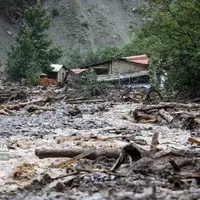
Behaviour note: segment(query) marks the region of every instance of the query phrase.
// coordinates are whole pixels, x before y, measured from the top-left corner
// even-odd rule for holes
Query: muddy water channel
[[[49,158],[39,159],[35,154],[35,149],[65,149],[84,148],[89,149],[93,147],[100,148],[110,148],[118,151],[130,142],[134,142],[144,149],[149,150],[151,142],[152,136],[155,132],[159,132],[159,143],[157,147],[164,150],[169,148],[184,149],[191,149],[193,146],[187,141],[191,134],[190,130],[170,129],[169,127],[156,124],[140,124],[127,120],[122,116],[130,114],[128,113],[138,105],[131,103],[113,103],[109,102],[99,103],[82,104],[76,105],[82,113],[72,116],[69,111],[73,106],[69,105],[64,102],[58,102],[53,105],[56,111],[45,111],[38,114],[30,114],[24,109],[15,112],[14,116],[0,116],[0,134],[1,142],[8,144],[10,158],[5,161],[0,161],[0,199],[27,200],[52,200],[57,199],[92,200],[133,199],[198,199],[200,195],[199,182],[198,174],[185,180],[177,180],[172,177],[178,177],[170,163],[164,161],[169,158],[163,158],[155,162],[150,158],[142,158],[140,163],[132,164],[128,160],[113,173],[107,173],[116,162],[116,158],[109,158],[102,156],[92,160],[86,159],[82,159],[72,164],[66,168],[58,168],[57,165],[62,162],[69,160],[66,158]],[[183,173],[189,172],[200,169],[200,163],[198,157],[191,166],[185,165]],[[176,157],[176,162],[180,164],[183,160],[192,162],[191,158],[186,158]],[[87,171],[77,172],[80,169],[84,169]]]

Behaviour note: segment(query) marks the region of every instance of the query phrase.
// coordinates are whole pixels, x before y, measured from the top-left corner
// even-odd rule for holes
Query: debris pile
[[[126,193],[128,196],[135,199],[160,199],[171,199],[176,198],[181,199],[186,196],[187,199],[193,199],[193,197],[199,197],[200,193],[198,186],[200,183],[200,176],[199,172],[200,166],[200,153],[193,150],[188,150],[168,149],[162,150],[157,148],[159,134],[154,134],[152,138],[151,146],[150,150],[145,150],[133,142],[126,145],[119,152],[117,148],[109,150],[92,148],[88,150],[65,149],[61,150],[54,149],[37,149],[35,153],[41,158],[58,157],[72,157],[67,162],[63,162],[56,166],[65,169],[65,175],[59,176],[53,178],[46,174],[39,180],[34,180],[29,187],[41,187],[45,190],[51,190],[64,193],[69,188],[80,188],[84,183],[84,187],[91,187],[91,185],[98,187],[101,185],[110,183],[117,186],[120,181],[124,182],[126,185],[130,185],[133,189],[137,191],[138,187],[142,185],[144,186],[148,185],[148,193],[145,188],[139,192]],[[112,158],[112,164],[114,159],[116,160],[111,169],[102,169],[94,168],[90,160],[95,160],[92,162],[98,162],[98,158],[103,158],[105,161]],[[48,181],[43,184],[45,177],[48,177]],[[126,164],[126,167],[121,168],[122,164]],[[81,162],[83,158],[90,159]],[[171,189],[165,189],[166,186]],[[191,191],[191,186],[194,189]]]
[[[86,199],[107,199],[111,200],[116,199],[173,200],[199,199],[200,194],[200,154],[199,149],[200,141],[198,137],[193,137],[192,131],[199,131],[200,117],[200,104],[192,103],[163,102],[153,105],[142,104],[148,92],[145,88],[136,89],[112,88],[109,94],[96,97],[87,96],[70,89],[66,86],[62,87],[54,86],[26,88],[15,97],[7,99],[0,107],[0,129],[2,138],[7,142],[12,158],[0,166],[0,187],[0,199],[22,199],[27,200],[44,199],[73,199],[77,200]]]
[[[145,105],[139,106],[135,109],[130,112],[130,116],[136,120],[133,122],[142,123],[154,123],[165,124],[173,128],[193,129],[199,127],[200,123],[200,104],[192,103],[184,104],[186,103],[168,102],[162,102],[156,105]]]
[[[23,100],[27,98],[27,92],[21,88],[17,88],[15,89],[8,87],[4,86],[0,86],[0,103],[2,103],[8,101],[19,100]]]

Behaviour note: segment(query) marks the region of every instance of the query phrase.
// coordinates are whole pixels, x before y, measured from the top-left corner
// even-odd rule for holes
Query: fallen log
[[[131,164],[136,161],[140,160],[143,157],[151,157],[154,155],[151,152],[147,151],[140,147],[136,144],[135,143],[131,143],[123,147],[117,160],[113,167],[112,166],[111,171],[114,171],[118,169],[121,165],[121,164],[125,163],[127,159],[125,158],[129,157],[130,159]]]
[[[45,103],[50,101],[52,99],[49,97],[45,98],[43,98],[36,100],[35,100],[28,102],[21,103],[13,105],[4,105],[0,107],[1,108],[5,110],[5,109],[10,110],[20,110],[18,109],[23,108],[27,106],[28,105],[41,103]]]
[[[190,103],[186,104],[184,103],[170,102],[162,102],[158,105],[164,106],[168,107],[166,106],[176,107],[177,109],[177,107],[181,108],[190,109],[199,109],[200,108],[200,104],[194,103]]]
[[[84,158],[85,157],[86,157],[95,152],[96,148],[92,148],[87,151],[83,152],[83,153],[76,156],[72,158],[66,162],[62,163],[60,163],[57,167],[61,168],[65,168],[75,162],[79,161],[79,160]]]
[[[200,152],[198,151],[192,150],[186,149],[188,150],[180,149],[168,149],[158,152],[155,154],[155,158],[167,157],[175,157],[179,156],[192,158],[199,157],[200,157]]]
[[[200,145],[200,141],[194,138],[188,138],[188,141],[192,143],[194,143],[198,145]]]
[[[21,99],[19,100],[27,99],[27,94],[24,90],[19,88],[19,89],[16,90],[10,97],[8,101],[16,100]]]
[[[33,112],[37,110],[50,111],[55,111],[55,108],[51,107],[44,106],[30,105],[31,106],[27,106],[26,110],[29,112]]]
[[[137,110],[133,110],[135,111],[131,112],[131,114],[134,118],[136,122],[141,122],[146,123],[144,122],[151,123],[149,122],[153,123],[157,121],[156,117],[154,116],[149,115],[147,114],[143,114]]]
[[[89,103],[99,103],[107,101],[103,99],[92,99],[88,100],[90,99],[86,99],[84,100],[70,100],[72,101],[67,100],[67,103],[70,104],[74,104]]]
[[[136,108],[136,111],[141,111],[146,112],[150,111],[152,112],[156,110],[165,109],[174,108],[178,108],[193,109],[200,109],[200,104],[192,103],[187,104],[174,102],[162,102],[157,105],[150,105],[146,106],[142,105],[141,107]]]
[[[173,117],[167,112],[163,109],[162,109],[160,110],[159,110],[158,114],[169,123],[171,123],[173,119]]]
[[[88,151],[88,149],[72,148],[74,149],[69,148],[71,149],[37,149],[36,148],[35,155],[41,159],[45,158],[49,158],[64,157],[72,158],[87,151]],[[85,157],[88,159],[94,160],[98,157],[102,156],[106,156],[108,158],[118,158],[119,156],[119,152],[115,149],[109,149],[101,148],[97,148],[95,152]]]
[[[76,98],[66,99],[67,102],[76,101],[87,100],[87,98],[85,97],[80,97]]]
[[[174,105],[163,105],[160,104],[156,105],[151,105],[139,107],[134,110],[141,112],[142,110],[142,112],[146,112],[151,111],[152,112],[156,110],[162,109],[173,108],[176,106]]]
[[[169,113],[172,115],[176,115],[174,116],[181,115],[181,116],[186,118],[189,117],[194,117],[192,118],[200,117],[200,113],[199,112],[195,112],[189,111],[191,112],[185,111],[184,111],[180,110],[182,111],[173,112]]]
[[[0,115],[4,115],[8,116],[10,114],[4,110],[0,110]]]

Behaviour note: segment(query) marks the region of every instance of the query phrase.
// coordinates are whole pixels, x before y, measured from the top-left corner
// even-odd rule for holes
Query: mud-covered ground
[[[74,163],[68,170],[55,167],[61,162],[67,160],[67,158],[53,158],[39,159],[35,154],[35,149],[48,148],[60,149],[63,148],[72,149],[76,147],[85,148],[97,147],[112,148],[119,150],[128,143],[133,141],[144,149],[149,150],[152,136],[155,132],[159,132],[159,144],[157,147],[161,149],[173,148],[180,149],[189,149],[194,148],[199,151],[197,147],[186,142],[191,135],[191,130],[171,129],[166,126],[162,126],[157,124],[137,124],[129,121],[122,116],[127,115],[139,104],[124,102],[114,102],[92,103],[88,104],[84,103],[76,105],[82,113],[72,117],[68,111],[74,106],[62,101],[57,101],[51,105],[57,110],[53,111],[45,111],[39,114],[30,114],[24,109],[15,112],[14,116],[0,116],[0,132],[1,142],[8,142],[10,158],[8,161],[0,161],[0,199],[26,200],[73,199],[95,200],[132,199],[164,199],[168,200],[177,199],[182,200],[200,198],[199,179],[199,175],[186,180],[178,180],[173,168],[168,162],[164,162],[165,158],[160,159],[155,162],[149,158],[143,158],[140,163],[130,165],[129,160],[114,173],[101,172],[104,170],[110,170],[117,160],[113,158],[100,157],[95,160],[82,159],[81,161]],[[185,165],[182,169],[183,173],[200,170],[200,163],[197,157],[195,161],[190,158],[185,158],[175,157],[176,162],[181,165],[183,161],[191,163]],[[72,173],[80,168],[88,169],[91,172]],[[71,175],[54,180],[52,179],[66,174],[71,172]]]

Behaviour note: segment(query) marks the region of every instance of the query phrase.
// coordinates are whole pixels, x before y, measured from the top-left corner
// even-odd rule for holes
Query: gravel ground
[[[159,132],[159,143],[158,147],[163,149],[175,147],[181,149],[191,148],[186,139],[191,136],[189,131],[177,129],[170,129],[165,126],[158,126],[151,124],[135,124],[123,119],[122,115],[127,115],[129,111],[135,108],[138,104],[126,103],[113,103],[107,102],[99,104],[82,104],[78,106],[82,113],[73,117],[69,113],[73,106],[69,105],[64,102],[58,102],[53,105],[57,111],[47,111],[40,114],[28,114],[24,109],[17,111],[14,116],[0,116],[0,125],[1,141],[6,141],[10,146],[9,152],[11,158],[7,161],[0,161],[0,199],[28,200],[65,199],[74,199],[78,200],[83,199],[89,200],[112,199],[153,199],[152,185],[155,185],[157,189],[157,199],[183,199],[184,195],[184,190],[179,190],[179,193],[170,194],[170,192],[162,188],[168,187],[167,181],[156,176],[133,173],[124,168],[128,175],[120,178],[114,175],[109,175],[105,173],[96,172],[80,177],[71,185],[63,190],[62,185],[58,187],[55,182],[45,185],[42,189],[35,186],[30,186],[33,180],[38,180],[46,174],[55,177],[66,174],[65,169],[61,169],[55,168],[55,165],[67,159],[59,158],[38,159],[34,153],[36,148],[69,148],[80,147],[85,148],[95,146],[95,147],[114,148],[119,149],[127,144],[127,140],[115,137],[111,140],[99,141],[96,137],[105,138],[122,134],[127,135],[131,135],[132,138],[146,141],[142,148],[149,149],[152,136],[154,132]],[[103,158],[93,161],[85,160],[83,165],[90,166],[91,169],[110,169],[116,161],[115,159],[107,159]],[[31,165],[23,173],[20,179],[16,179],[16,167],[25,164]],[[196,187],[191,187],[188,191],[193,192],[196,198],[200,192]],[[123,165],[119,170],[123,173]],[[152,198],[145,198],[149,194]]]

